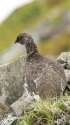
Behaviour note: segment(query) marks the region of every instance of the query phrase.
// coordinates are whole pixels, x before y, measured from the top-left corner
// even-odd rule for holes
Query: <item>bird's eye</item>
[[[21,39],[19,36],[17,39],[18,42],[22,40]]]
[[[18,37],[17,40],[18,41],[19,41]]]

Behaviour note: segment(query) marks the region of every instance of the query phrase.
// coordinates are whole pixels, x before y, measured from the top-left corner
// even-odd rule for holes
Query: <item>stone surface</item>
[[[63,67],[67,69],[68,65],[68,62],[69,52],[65,52],[61,53],[61,54],[57,59],[57,61],[61,64],[62,64]]]
[[[16,125],[17,121],[17,117],[13,117],[12,114],[8,114],[5,119],[3,119],[0,123],[0,125]]]
[[[62,65],[64,68],[64,70],[66,78],[67,84],[65,90],[66,92],[66,89],[69,93],[70,91],[70,52],[65,52],[61,53],[62,54],[58,57],[57,61],[62,64]]]
[[[70,53],[69,51],[68,58],[68,68],[70,71]]]
[[[64,70],[67,82],[70,81],[70,70],[66,70],[68,69]]]
[[[64,68],[65,69],[69,69],[70,71],[70,52],[65,52],[61,53],[62,54],[58,57],[57,61],[62,64],[62,65]]]
[[[62,65],[64,68],[64,70],[66,78],[67,84],[70,85],[70,52],[65,52],[61,53],[62,54],[58,57],[57,61],[62,64]]]
[[[65,89],[66,90],[70,93],[70,70],[64,70],[66,77],[67,85]],[[70,94],[69,93],[69,95],[70,95]]]
[[[0,114],[4,115],[6,111],[7,113],[9,110],[9,108],[8,108],[10,104],[11,104],[15,101],[20,97],[22,96],[24,90],[23,87],[23,76],[25,61],[24,57],[20,57],[19,59],[12,63],[6,65],[0,66]],[[3,109],[5,110],[2,110]]]
[[[65,52],[61,53],[61,54],[57,59],[58,62],[63,65],[66,78],[66,81],[69,82],[70,80],[70,52]]]
[[[12,106],[10,106],[13,111],[14,112],[16,116],[21,116],[23,112],[24,111],[32,109],[34,105],[33,104],[35,100],[39,100],[40,99],[39,95],[35,95],[35,93],[33,93],[31,94],[28,89],[28,87],[26,83],[24,83],[24,94],[16,101],[12,104],[10,105]]]
[[[31,94],[26,87],[25,85],[25,89],[23,90],[25,90],[23,95],[16,101],[12,104],[11,104],[10,108],[11,107],[16,116],[18,116],[22,115],[23,111],[25,111],[25,110],[33,108],[32,106],[33,98]]]

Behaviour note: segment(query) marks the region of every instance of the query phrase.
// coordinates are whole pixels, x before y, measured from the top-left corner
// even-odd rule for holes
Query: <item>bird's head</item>
[[[15,43],[19,43],[24,45],[31,40],[32,40],[32,38],[29,34],[25,33],[22,33],[18,35],[15,41]]]
[[[15,43],[19,43],[23,45],[25,45],[28,56],[29,55],[33,54],[33,55],[38,53],[38,50],[36,44],[35,44],[33,39],[29,34],[25,33],[22,33],[18,35],[15,41]]]

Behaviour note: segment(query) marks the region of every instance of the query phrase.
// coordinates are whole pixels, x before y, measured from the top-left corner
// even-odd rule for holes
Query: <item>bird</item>
[[[66,84],[66,78],[64,72],[64,70],[60,63],[56,61],[53,61],[53,60],[46,57],[41,54],[40,53],[38,50],[37,46],[34,41],[31,35],[30,35],[26,33],[20,33],[16,38],[15,43],[20,43],[20,44],[25,46],[27,55],[26,58],[24,75],[25,83],[24,83],[27,87],[30,93],[34,93],[35,95],[39,95],[41,99],[46,99],[48,97],[53,97],[62,95],[63,92],[65,88]]]

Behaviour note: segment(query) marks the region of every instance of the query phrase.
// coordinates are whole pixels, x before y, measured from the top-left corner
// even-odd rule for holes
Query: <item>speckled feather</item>
[[[65,88],[66,84],[66,80],[63,67],[57,62],[54,61],[45,57],[39,53],[37,47],[34,42],[34,41],[31,36],[26,33],[22,33],[17,36],[16,41],[17,42],[21,44],[25,45],[27,53],[25,68],[25,72],[26,82],[28,86],[30,92],[32,93],[34,92],[35,94],[39,94],[39,96],[43,99],[45,99],[47,96],[52,97],[58,95],[56,96],[60,96],[63,91]]]

